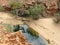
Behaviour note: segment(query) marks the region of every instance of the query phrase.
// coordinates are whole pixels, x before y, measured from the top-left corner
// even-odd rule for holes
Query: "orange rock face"
[[[28,44],[26,41],[25,37],[18,31],[18,32],[11,33],[5,32],[7,31],[0,30],[0,45],[30,45],[32,44]]]
[[[40,1],[46,5],[46,9],[51,12],[53,13],[57,11],[58,7],[58,3],[57,5],[58,1],[59,0],[43,0],[42,2],[42,0]]]
[[[4,0],[0,0],[0,5],[6,5],[11,2],[16,1],[16,0]],[[18,1],[22,2],[23,3],[31,3],[35,1],[33,0],[17,0]]]

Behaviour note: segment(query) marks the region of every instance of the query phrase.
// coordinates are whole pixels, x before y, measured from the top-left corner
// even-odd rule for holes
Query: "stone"
[[[28,43],[27,42],[25,38],[22,34],[22,33],[19,32],[21,31],[11,33],[5,32],[7,31],[0,30],[0,45],[32,45]]]

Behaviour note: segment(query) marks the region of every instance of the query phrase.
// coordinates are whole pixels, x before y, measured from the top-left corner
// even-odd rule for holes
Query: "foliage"
[[[0,11],[3,11],[4,10],[3,6],[0,5]]]
[[[54,22],[59,23],[60,21],[60,13],[55,13],[54,16],[53,22],[54,20]]]
[[[29,16],[30,17],[34,19],[39,19],[39,18],[40,13],[44,13],[42,12],[46,9],[45,8],[43,5],[35,3],[33,6],[29,6],[28,10],[27,8],[26,10],[23,6],[23,3],[17,2],[19,1],[15,1],[11,3],[10,2],[10,6],[13,10],[11,12],[16,15],[18,16],[27,17]]]
[[[23,7],[23,3],[17,2],[19,1],[15,1],[13,2],[12,2],[9,4],[12,9],[21,8]]]
[[[33,36],[39,37],[39,33],[34,30],[35,29],[30,28],[26,31],[29,33]]]
[[[36,4],[34,6],[30,6],[30,8],[28,9],[30,13],[29,15],[34,18],[39,18],[39,14],[43,12],[45,9],[45,7],[39,4],[40,5]]]
[[[13,32],[14,27],[12,26],[14,25],[7,24],[3,24],[4,28],[5,26],[6,31],[11,32]]]
[[[45,9],[45,7],[43,5],[35,3],[34,6],[30,6],[29,8],[24,10],[20,10],[19,14],[18,12],[17,15],[21,16],[19,15],[26,17],[24,16],[28,16],[28,15],[34,19],[38,19],[39,18],[39,14],[43,12]],[[16,3],[16,1],[11,3],[10,2],[10,6],[13,10],[14,8],[13,12],[15,12],[15,15],[17,11],[16,12],[16,8],[17,10],[22,8],[23,8],[23,4],[17,1]]]
[[[21,14],[20,12],[22,11],[19,10],[23,8],[23,3],[20,2],[15,0],[16,1],[11,2],[9,5],[12,10],[11,9],[11,13],[17,16]],[[22,13],[23,13],[24,12],[22,12]]]
[[[40,0],[36,0],[34,1],[38,4],[40,4]]]

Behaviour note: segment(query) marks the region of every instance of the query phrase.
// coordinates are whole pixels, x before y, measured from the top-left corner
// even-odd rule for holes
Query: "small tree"
[[[39,18],[39,14],[43,12],[45,9],[45,7],[41,5],[35,4],[34,6],[30,6],[30,8],[28,9],[30,13],[30,16],[34,19],[35,19]]]

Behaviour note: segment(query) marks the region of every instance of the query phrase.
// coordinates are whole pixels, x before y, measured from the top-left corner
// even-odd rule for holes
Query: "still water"
[[[26,37],[27,42],[32,43],[32,45],[48,45],[47,41],[40,35],[38,38],[34,36],[33,36],[27,32],[27,29],[30,28],[26,25],[19,25],[24,28],[24,32],[26,32],[22,34]]]

